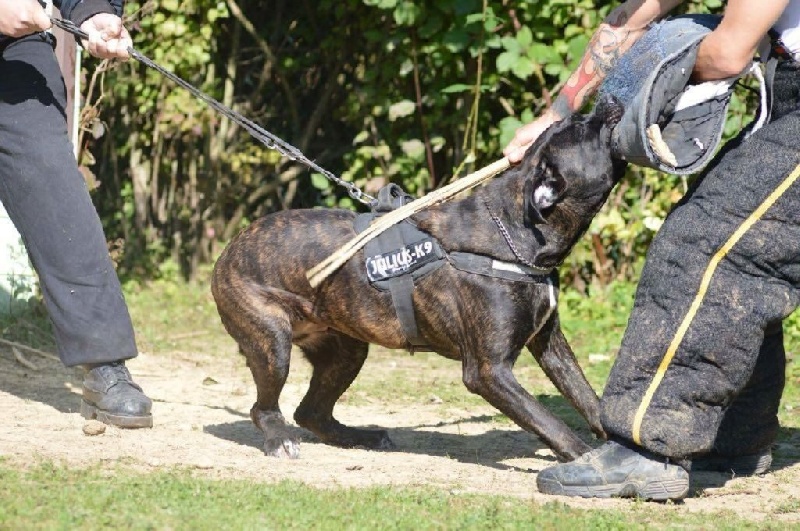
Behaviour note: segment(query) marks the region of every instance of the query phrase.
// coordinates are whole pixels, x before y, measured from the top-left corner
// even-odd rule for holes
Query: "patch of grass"
[[[55,343],[51,324],[43,303],[40,299],[33,298],[25,302],[13,305],[11,313],[0,314],[0,336],[4,339],[42,350],[51,352],[55,352]]]
[[[773,512],[777,514],[791,514],[795,513],[800,512],[800,499],[790,496],[787,500],[782,502],[776,506]]]
[[[196,280],[189,283],[168,278],[151,281],[145,284],[133,281],[126,283],[123,288],[133,322],[140,350],[155,354],[175,352],[200,352],[208,354],[221,353],[228,355],[237,351],[235,343],[225,331],[220,321],[210,289],[210,277],[211,269],[207,267],[198,273]]]
[[[784,341],[787,358],[786,381],[779,417],[782,424],[792,426],[800,426],[800,312],[795,312],[784,321]]]
[[[615,282],[604,288],[594,287],[588,296],[569,289],[562,291],[559,301],[559,314],[565,335],[577,357],[589,381],[598,392],[602,391],[622,339],[633,304],[636,285],[629,282]]]
[[[619,529],[646,528],[709,528],[708,516],[687,514],[674,507],[634,503],[622,510],[581,510],[558,503],[539,504],[531,501],[498,497],[457,494],[438,489],[411,489],[390,487],[322,490],[291,481],[269,484],[240,480],[217,480],[194,478],[188,471],[176,470],[147,474],[136,473],[124,468],[73,470],[46,462],[21,472],[0,461],[0,527],[7,529],[51,528],[68,529],[122,528],[129,529],[477,529]],[[734,516],[714,519],[714,529],[743,529],[757,527]]]

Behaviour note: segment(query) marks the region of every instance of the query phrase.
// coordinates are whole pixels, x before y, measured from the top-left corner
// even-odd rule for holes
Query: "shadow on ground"
[[[504,462],[510,459],[535,458],[557,463],[556,459],[544,444],[533,434],[512,425],[506,419],[512,429],[489,429],[480,433],[470,433],[476,424],[493,424],[504,418],[500,413],[496,415],[479,415],[436,423],[397,427],[375,426],[354,426],[366,429],[387,429],[397,449],[389,451],[449,458],[465,463],[477,464],[503,470],[519,468]],[[203,431],[225,440],[260,449],[264,442],[261,433],[248,419],[234,422],[206,425]],[[543,395],[537,398],[575,430],[582,439],[593,447],[600,443],[591,433],[587,425],[563,397]],[[291,434],[303,443],[319,443],[318,438],[307,430],[296,426],[290,426]]]
[[[495,415],[479,415],[435,423],[389,428],[389,435],[397,449],[388,451],[448,458],[470,464],[477,464],[501,470],[513,469],[525,472],[539,472],[539,469],[515,466],[508,460],[536,458],[547,466],[558,462],[545,445],[533,434],[520,429],[490,429],[481,433],[462,433],[458,431],[460,426],[496,423],[501,414]],[[205,426],[204,431],[222,439],[259,449],[263,446],[263,436],[250,420],[244,420]],[[800,428],[782,428],[777,441],[773,448],[773,464],[770,472],[775,472],[794,465],[800,460]],[[592,446],[599,446],[602,442],[593,436],[583,420],[562,396],[543,395],[536,398],[574,429],[582,439]],[[721,487],[736,476],[730,473],[712,472],[697,472],[692,474],[692,490],[700,492],[704,489]],[[319,443],[317,437],[303,428],[291,425],[290,432],[302,443]],[[357,426],[367,429],[386,429],[386,426]]]
[[[10,349],[2,348],[0,352],[0,391],[5,392],[23,399],[39,402],[52,407],[62,413],[71,413],[80,410],[80,395],[69,388],[80,388],[81,378],[77,369],[67,368],[59,361],[37,355],[33,353],[22,352],[26,362],[33,365],[29,367],[16,360],[14,354]]]
[[[781,427],[777,439],[772,448],[773,461],[768,473],[773,473],[792,466],[800,462],[800,429],[792,427]],[[692,474],[692,490],[699,491],[708,488],[716,488],[721,487],[737,475],[731,472],[696,472]]]

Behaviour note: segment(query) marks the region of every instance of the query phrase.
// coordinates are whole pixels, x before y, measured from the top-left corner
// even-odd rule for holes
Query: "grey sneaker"
[[[542,470],[537,477],[537,486],[540,492],[547,494],[573,496],[589,498],[630,497],[659,501],[683,499],[688,493],[690,481],[688,472],[682,467],[641,449],[632,449],[613,441],[608,441],[598,448],[586,453],[572,462],[557,465]]]
[[[116,362],[96,366],[87,370],[83,383],[83,399],[81,405],[81,415],[87,419],[96,419],[104,423],[124,428],[135,428],[152,427],[151,401],[143,392],[140,386],[134,383],[128,370],[123,362]]]
[[[761,475],[765,473],[769,470],[772,463],[772,456],[771,449],[768,448],[754,454],[737,456],[725,456],[715,453],[711,453],[705,456],[693,460],[691,468],[693,472],[697,471],[704,472],[719,472],[730,473],[736,476],[746,476]]]

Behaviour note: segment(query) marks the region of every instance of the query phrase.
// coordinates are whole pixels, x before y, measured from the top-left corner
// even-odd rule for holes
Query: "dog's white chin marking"
[[[554,204],[556,199],[556,195],[555,191],[551,186],[547,185],[543,185],[534,190],[534,203],[541,208],[546,208]]]

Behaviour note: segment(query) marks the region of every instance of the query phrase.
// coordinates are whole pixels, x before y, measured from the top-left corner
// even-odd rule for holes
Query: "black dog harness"
[[[555,287],[550,275],[552,270],[535,269],[525,265],[497,260],[489,256],[457,251],[448,253],[434,237],[419,230],[411,219],[405,219],[368,242],[365,247],[365,273],[371,285],[381,291],[389,292],[410,351],[425,350],[429,347],[419,333],[412,299],[415,282],[448,263],[458,270],[513,282],[534,283],[547,283],[550,287],[550,301],[551,313],[556,304]],[[414,199],[395,184],[389,184],[380,190],[371,212],[357,216],[354,223],[355,230],[360,233],[367,228],[373,219],[402,206]]]

